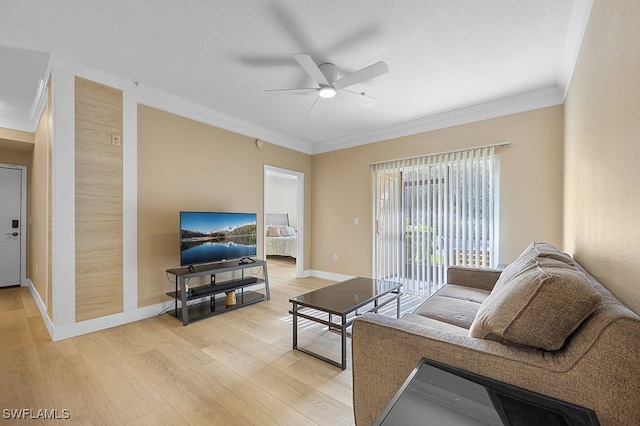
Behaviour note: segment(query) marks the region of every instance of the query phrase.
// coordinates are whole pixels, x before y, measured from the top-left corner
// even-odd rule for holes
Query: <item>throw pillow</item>
[[[278,231],[279,229],[280,236],[290,236],[287,226],[283,225],[278,225]]]
[[[531,267],[531,265],[536,263],[541,258],[556,260],[572,267],[575,263],[572,257],[565,253],[561,252],[554,246],[548,243],[534,241],[528,245],[522,253],[511,263],[505,267],[496,283],[495,288],[499,288],[511,282],[517,275]],[[562,266],[558,264],[557,266]]]
[[[278,237],[280,236],[280,232],[278,227],[275,225],[267,225],[267,237]]]
[[[565,263],[572,266],[575,265],[575,261],[569,254],[562,252],[557,248],[550,243],[540,242],[534,241],[531,245],[532,249],[536,251],[538,257],[544,257],[554,259]]]
[[[584,274],[558,261],[551,259],[538,259],[531,262],[507,283],[499,288],[495,288],[482,304],[469,330],[469,337],[515,343],[553,351],[560,349],[569,335],[595,310],[602,300],[601,294],[589,284]]]

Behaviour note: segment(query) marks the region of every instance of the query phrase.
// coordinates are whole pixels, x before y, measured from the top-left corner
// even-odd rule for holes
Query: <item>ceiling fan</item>
[[[306,92],[313,91],[317,92],[317,96],[308,113],[310,116],[317,112],[316,106],[319,100],[333,98],[340,91],[350,95],[364,105],[370,107],[374,105],[377,101],[375,98],[368,96],[363,92],[356,92],[345,88],[364,81],[372,79],[388,72],[388,67],[382,60],[338,79],[337,76],[337,68],[334,64],[328,63],[317,65],[310,55],[298,53],[293,55],[294,59],[316,83],[319,87],[305,88],[281,89],[276,89],[264,90],[267,92]]]

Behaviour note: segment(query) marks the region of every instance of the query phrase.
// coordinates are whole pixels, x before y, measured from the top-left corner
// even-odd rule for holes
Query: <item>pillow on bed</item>
[[[278,225],[278,229],[281,237],[282,236],[284,237],[286,236],[290,236],[289,232],[286,225]]]
[[[296,236],[297,234],[296,229],[290,226],[285,227],[287,228],[290,237],[291,236]]]
[[[281,236],[280,230],[278,226],[274,225],[267,225],[267,229],[266,236],[269,237],[277,237]]]

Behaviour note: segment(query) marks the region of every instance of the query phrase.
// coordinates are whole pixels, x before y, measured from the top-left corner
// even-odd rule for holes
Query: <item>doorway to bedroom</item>
[[[297,278],[303,278],[304,253],[303,249],[304,231],[304,192],[304,174],[299,172],[272,166],[264,165],[264,248],[265,258],[280,269],[288,270]]]

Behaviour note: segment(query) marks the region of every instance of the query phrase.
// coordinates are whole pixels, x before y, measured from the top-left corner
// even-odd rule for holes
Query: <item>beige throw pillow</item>
[[[521,344],[551,351],[559,350],[563,345],[566,339],[596,308],[603,298],[588,282],[586,277],[579,271],[562,262],[547,258],[527,259],[521,269],[506,282],[498,283],[492,292],[482,304],[468,332],[471,337]]]
[[[267,225],[267,237],[277,237],[281,236],[280,233],[279,229],[277,225]]]
[[[562,252],[556,247],[549,243],[535,241],[530,245],[531,249],[535,251],[538,257],[548,258],[560,261],[572,266],[575,265],[575,261],[569,254]]]
[[[562,267],[566,265],[571,268],[575,263],[572,257],[567,254],[560,251],[554,246],[548,243],[533,241],[516,259],[503,270],[494,288],[499,288],[510,283],[516,276],[529,268],[541,259],[551,259],[558,262],[555,266]]]
[[[278,229],[280,234],[280,236],[290,236],[288,231],[287,226],[283,225],[278,225]]]

